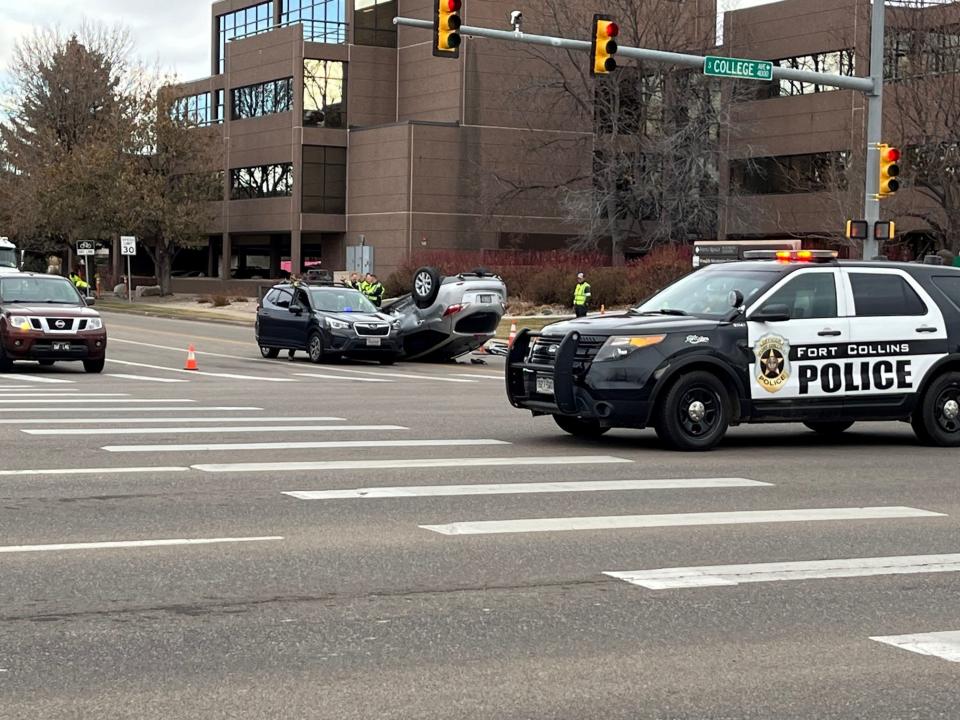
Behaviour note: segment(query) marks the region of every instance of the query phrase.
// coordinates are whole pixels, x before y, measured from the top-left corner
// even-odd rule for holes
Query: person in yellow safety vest
[[[376,275],[372,273],[368,273],[362,286],[361,292],[378,308],[381,307],[384,291],[384,287],[378,280]]]
[[[584,279],[584,273],[581,272],[577,274],[577,283],[575,287],[573,303],[575,311],[576,317],[583,317],[587,315],[587,309],[592,296],[591,287]]]
[[[89,288],[89,284],[83,280],[78,270],[74,270],[69,277],[70,280],[75,286],[78,290],[85,290]]]

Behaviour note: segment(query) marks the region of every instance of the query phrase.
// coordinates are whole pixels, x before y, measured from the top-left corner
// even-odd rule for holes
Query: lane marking
[[[262,463],[203,464],[193,465],[194,469],[210,473],[299,471],[398,469],[407,468],[485,467],[498,466],[598,464],[628,464],[634,461],[608,456],[542,456],[537,457],[485,458],[447,458],[380,460],[296,462]]]
[[[237,374],[202,371],[190,371],[180,368],[173,368],[149,364],[118,360],[108,358],[107,362],[128,366],[147,368],[167,372],[186,373],[195,376],[215,377],[229,379],[251,380],[261,382],[279,382],[288,383],[297,381],[291,378],[282,378],[263,376],[254,376]]]
[[[158,445],[123,445],[103,446],[102,450],[115,453],[134,452],[192,452],[254,450],[332,449],[367,448],[422,447],[453,447],[507,445],[512,443],[490,439],[477,439],[475,440],[397,440],[343,441],[239,443]]]
[[[264,408],[251,406],[197,406],[187,407],[181,406],[159,407],[127,407],[96,408],[96,413],[156,412],[197,412],[220,411],[260,411]],[[21,413],[63,413],[63,408],[8,408],[0,407],[0,414]],[[94,411],[77,408],[70,411],[81,413]],[[106,422],[103,418],[97,418]]]
[[[258,425],[253,426],[179,427],[83,428],[45,429],[21,429],[22,433],[38,436],[100,436],[170,434],[186,433],[193,434],[256,433],[283,432],[385,431],[409,430],[407,427],[395,425],[329,425],[305,426],[301,425],[269,426]],[[338,418],[329,418],[327,420],[334,421]]]
[[[127,344],[155,349],[162,349],[183,354],[183,348],[146,343],[122,338],[118,338],[111,335],[110,342]],[[197,350],[195,354],[230,359],[252,361],[258,361],[257,356],[240,356]],[[213,338],[190,335],[191,339],[196,340],[203,340],[215,343],[221,342],[225,343],[242,345],[246,347],[256,349],[256,345],[250,341],[220,340]],[[157,332],[158,334],[175,335],[174,333],[169,333],[151,330],[151,333]],[[177,335],[177,337],[182,337],[182,335]]]
[[[66,424],[77,425],[86,425],[147,424],[188,423],[248,423],[255,420],[259,422],[298,422],[343,421],[345,418],[315,417],[287,417],[195,417],[139,418],[117,418],[113,419],[103,418],[61,419],[57,418],[33,419],[0,419],[0,425],[62,425]],[[179,410],[191,410],[207,408],[169,408]]]
[[[505,380],[505,377],[501,375],[491,375],[471,373],[453,373],[452,375],[456,377],[475,378],[489,379],[494,380],[498,380],[502,381]]]
[[[295,373],[296,376],[309,378],[326,379],[338,380],[350,382],[384,383],[390,383],[395,381],[385,379],[361,378],[313,373]]]
[[[63,388],[39,387],[23,385],[0,385],[0,390],[8,390],[21,392],[28,391],[38,393],[74,393],[79,391],[75,388]]]
[[[350,368],[337,368],[336,372],[343,372],[382,377],[391,377],[431,381],[432,380],[456,383],[471,383],[476,381],[462,379],[441,377],[434,375],[403,373],[380,371],[372,371],[358,370]]]
[[[33,392],[27,393],[23,392],[11,393],[5,393],[0,396],[5,399],[40,398],[91,398],[122,397],[129,397],[130,393],[80,393],[74,390],[68,391],[46,392]]]
[[[960,571],[960,554],[899,556],[749,564],[666,568],[651,570],[606,572],[602,573],[651,590],[686,588],[730,586],[741,584],[780,581],[861,577],[890,575],[935,573]]]
[[[107,376],[115,378],[142,381],[165,383],[186,383],[190,380],[180,379],[160,378],[148,376],[117,373],[108,373]]]
[[[15,553],[86,550],[99,549],[117,549],[178,546],[277,541],[285,540],[283,536],[262,536],[258,537],[183,539],[171,539],[74,543],[12,546],[0,546],[0,553]]]
[[[527,519],[499,521],[469,521],[438,525],[420,525],[421,528],[448,535],[492,534],[624,529],[690,526],[845,520],[857,520],[926,517],[946,517],[945,514],[907,507],[868,507],[864,508],[838,508],[718,512],[640,515]]]
[[[923,633],[894,636],[873,636],[869,639],[916,653],[940,658],[952,662],[960,662],[960,631],[946,631],[942,632]]]
[[[283,494],[303,500],[367,499],[517,494],[647,490],[738,487],[772,487],[773,484],[738,478],[708,478],[701,479],[555,482],[543,483],[520,483],[387,487],[373,487],[338,490],[284,492]]]
[[[75,380],[70,380],[54,378],[31,376],[19,374],[20,375],[12,375],[5,378],[14,381],[20,381],[47,384],[75,384]]]
[[[0,476],[7,477],[47,475],[101,475],[133,473],[161,473],[186,472],[191,468],[171,466],[172,467],[131,467],[85,468],[36,469],[14,470],[0,470]]]
[[[75,396],[70,398],[56,399],[14,399],[10,400],[4,399],[0,399],[0,403],[9,404],[50,404],[55,403],[94,404],[135,403],[158,404],[193,403],[197,401],[190,399],[145,399],[141,398],[127,399],[80,399]]]

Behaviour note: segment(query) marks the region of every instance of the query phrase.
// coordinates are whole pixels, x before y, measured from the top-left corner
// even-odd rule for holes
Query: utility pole
[[[870,56],[870,67],[872,90],[867,95],[868,104],[866,138],[865,196],[863,210],[863,216],[868,225],[868,236],[863,243],[863,258],[868,260],[878,255],[878,244],[875,234],[876,223],[880,220],[880,145],[882,138],[884,67],[885,5],[884,0],[873,0],[871,13]]]

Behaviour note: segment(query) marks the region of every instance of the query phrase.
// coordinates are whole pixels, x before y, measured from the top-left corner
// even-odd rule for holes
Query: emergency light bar
[[[743,256],[745,260],[774,260],[780,262],[806,262],[823,263],[835,261],[839,252],[831,250],[753,250],[744,252]]]

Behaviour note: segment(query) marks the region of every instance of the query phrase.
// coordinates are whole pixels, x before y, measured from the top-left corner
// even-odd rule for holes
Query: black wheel
[[[854,421],[812,421],[803,423],[807,428],[819,434],[826,436],[833,436],[841,434],[853,426]]]
[[[553,418],[557,425],[566,432],[576,437],[591,438],[598,438],[608,432],[610,428],[601,426],[596,420],[583,419],[564,415],[554,414]]]
[[[430,267],[421,267],[414,273],[412,295],[418,308],[425,309],[431,306],[436,301],[440,288],[442,277],[440,273],[436,268]]]
[[[321,334],[317,331],[313,331],[309,336],[307,350],[309,358],[311,362],[317,364],[322,362],[324,358],[323,339]]]
[[[383,366],[390,366],[395,364],[397,359],[397,358],[393,356],[379,359],[379,364]]]
[[[926,444],[943,447],[960,447],[960,372],[947,372],[933,380],[925,392],[911,420],[912,427],[920,440]]]
[[[719,379],[709,372],[697,371],[682,376],[670,387],[660,406],[655,428],[658,435],[663,442],[673,448],[686,451],[705,451],[714,448],[722,439],[729,425],[730,407],[727,390]]]
[[[93,360],[84,360],[83,364],[85,372],[93,374],[98,374],[102,372],[105,366],[105,359],[103,358]]]
[[[0,349],[0,372],[10,372],[13,366],[13,362],[6,355],[1,346]]]
[[[262,357],[269,359],[274,359],[278,357],[280,350],[277,348],[273,348],[262,346],[260,346],[260,350]]]
[[[44,367],[50,367],[54,365],[54,361],[52,360],[42,360],[38,361],[39,366]]]

